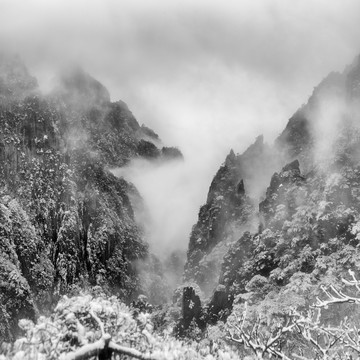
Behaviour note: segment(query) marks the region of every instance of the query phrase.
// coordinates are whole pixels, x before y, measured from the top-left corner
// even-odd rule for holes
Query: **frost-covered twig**
[[[330,288],[332,292],[331,292],[327,289],[323,287],[321,288],[323,292],[324,292],[328,299],[326,300],[322,300],[317,297],[316,300],[317,300],[313,307],[322,308],[327,308],[328,306],[329,305],[343,303],[360,303],[360,298],[350,296],[345,294],[341,291],[336,289],[332,284],[329,288]],[[345,283],[346,283],[346,280],[342,279]]]
[[[237,338],[233,333],[230,333],[229,339],[240,344],[244,344],[248,348],[253,351],[258,359],[263,359],[266,353],[271,356],[276,356],[282,359],[287,360],[291,360],[281,351],[276,349],[275,345],[282,339],[283,335],[291,331],[296,325],[296,323],[291,323],[290,318],[285,325],[278,329],[278,331],[267,339],[259,332],[260,321],[259,320],[253,325],[251,329],[247,330],[245,329],[244,324],[246,319],[247,309],[247,304],[245,304],[245,310],[240,320],[236,318],[239,324],[231,324],[236,331]]]
[[[105,334],[104,325],[102,321],[100,319],[94,312],[91,308],[89,311],[89,313],[92,317],[97,322],[99,326],[101,331],[102,336],[103,338]]]
[[[314,307],[323,308],[327,308],[329,305],[343,303],[355,303],[360,304],[360,298],[351,296],[345,294],[341,291],[336,289],[332,284],[329,288],[331,291],[324,287],[320,287],[327,297],[327,300],[322,300],[317,297],[316,300],[318,301],[312,306]],[[357,280],[353,271],[349,269],[349,275],[353,278],[350,281],[343,278],[341,279],[344,284],[351,286],[355,286],[360,293],[360,284],[359,280]]]

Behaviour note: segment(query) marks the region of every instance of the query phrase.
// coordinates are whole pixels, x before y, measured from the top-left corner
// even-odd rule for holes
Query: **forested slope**
[[[285,295],[304,306],[314,301],[322,284],[339,283],[340,277],[350,268],[358,274],[359,269],[360,172],[360,110],[359,106],[360,72],[360,58],[358,58],[341,73],[331,73],[316,87],[308,101],[290,118],[286,127],[272,145],[265,145],[261,136],[242,155],[235,155],[232,150],[211,183],[206,204],[200,209],[198,222],[194,226],[191,234],[185,269],[185,280],[190,284],[194,282],[203,290],[204,299],[210,298],[210,309],[213,308],[214,296],[221,289],[223,299],[228,299],[215,311],[221,317],[222,311],[229,311],[233,298],[245,298],[254,292],[257,306],[270,299],[281,302]]]
[[[99,285],[125,299],[131,299],[142,291],[136,264],[138,260],[148,258],[148,245],[144,241],[141,227],[136,221],[133,211],[142,206],[142,199],[133,185],[111,174],[107,169],[124,165],[137,156],[161,160],[182,155],[176,148],[158,148],[160,141],[153,130],[140,126],[124,102],[111,102],[109,94],[103,85],[79,68],[72,66],[65,69],[59,76],[54,89],[50,94],[44,95],[39,90],[36,79],[29,74],[25,66],[19,58],[1,54],[0,61],[0,283],[0,338],[11,337],[19,319],[24,316],[33,317],[39,307],[44,309],[77,284]]]

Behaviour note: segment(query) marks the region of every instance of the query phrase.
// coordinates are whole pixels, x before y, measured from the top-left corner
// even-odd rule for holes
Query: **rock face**
[[[259,205],[260,213],[262,216],[260,225],[263,227],[269,226],[275,219],[276,212],[280,206],[286,205],[286,212],[292,215],[298,206],[301,199],[288,199],[287,197],[289,188],[293,188],[297,190],[301,187],[305,179],[301,174],[298,160],[294,160],[294,161],[286,165],[279,174],[275,173],[271,178],[270,185],[267,190],[265,199]]]
[[[220,240],[229,241],[235,236],[232,228],[236,222],[238,227],[248,222],[252,216],[254,212],[253,206],[245,193],[243,181],[236,178],[233,172],[233,164],[230,156],[228,156],[226,164],[220,168],[211,185],[206,205],[201,207],[199,214],[199,221],[193,228],[190,239],[188,255],[188,260],[185,269],[185,280],[197,282],[206,291],[211,291],[214,285],[218,281],[216,277],[219,273],[219,258],[226,250],[226,244],[221,243],[218,247]]]
[[[38,85],[36,79],[29,74],[27,69],[19,57],[14,57],[0,52],[0,98],[2,102],[12,99],[16,98],[23,97],[31,92],[36,91]]]
[[[182,321],[179,325],[178,329],[179,335],[182,335],[182,332],[186,330],[190,327],[191,322],[194,320],[197,324],[201,326],[202,317],[203,311],[201,304],[201,300],[192,287],[186,287],[183,289],[182,308],[182,312],[183,316]]]
[[[224,294],[231,296],[257,293],[262,300],[266,295],[279,293],[284,289],[293,289],[297,279],[306,275],[312,284],[318,284],[325,277],[338,275],[347,269],[360,270],[357,251],[360,237],[358,227],[360,216],[360,124],[360,59],[359,57],[341,73],[332,73],[316,87],[307,104],[302,106],[290,119],[286,127],[272,146],[265,145],[261,137],[241,155],[235,155],[232,150],[210,185],[207,203],[200,209],[198,221],[191,234],[185,271],[185,280],[196,282],[207,296],[214,293],[211,303],[221,309],[219,296],[215,290],[218,284],[222,284]],[[296,285],[299,294],[304,291]],[[230,306],[226,303],[224,310]],[[220,278],[217,272],[220,267]]]
[[[105,169],[126,164],[131,158],[148,155],[141,150],[145,137],[153,157],[161,157],[162,150],[148,140],[156,134],[146,127],[141,127],[123,101],[110,102],[109,94],[103,85],[79,68],[74,68],[61,75],[58,85],[50,95],[44,97],[38,89],[36,80],[29,75],[24,64],[17,58],[1,56],[0,61],[0,276],[0,338],[10,338],[19,317],[33,317],[38,306],[45,307],[57,297],[79,284],[99,285],[129,300],[142,291],[136,266],[138,261],[147,257],[149,248],[143,240],[141,227],[135,222],[133,202],[141,203],[141,198],[134,186],[121,178],[117,178]]]
[[[251,197],[259,196],[259,190],[271,175],[277,162],[276,153],[263,142],[263,137],[261,136],[241,155],[236,156],[232,150],[215,176],[210,186],[206,204],[200,208],[198,222],[193,228],[191,233],[187,261],[185,268],[185,281],[195,281],[208,296],[217,285],[222,259],[230,246],[245,230],[255,230],[257,225],[257,215],[255,202]]]

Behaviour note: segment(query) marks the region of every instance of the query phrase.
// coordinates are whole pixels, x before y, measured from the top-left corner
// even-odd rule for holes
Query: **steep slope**
[[[106,168],[124,165],[133,157],[154,155],[159,159],[182,155],[176,148],[170,156],[168,147],[164,151],[148,140],[157,135],[149,129],[140,126],[125,104],[120,101],[112,103],[106,89],[96,80],[79,68],[73,68],[62,74],[54,91],[49,96],[42,96],[36,82],[19,59],[3,55],[0,59],[0,249],[0,337],[10,337],[19,317],[33,317],[39,306],[46,307],[64,293],[74,289],[75,284],[100,285],[128,300],[141,291],[137,262],[148,257],[148,246],[143,240],[141,226],[135,221],[134,206],[141,206],[141,198],[134,186],[111,174]]]
[[[349,140],[349,135],[353,130],[358,133],[357,121],[359,118],[360,55],[342,73],[334,72],[330,73],[314,90],[307,103],[300,108],[290,119],[285,129],[275,141],[275,146],[282,151],[288,162],[298,157],[301,166],[305,171],[309,171],[315,166],[331,162],[336,156],[341,157],[344,153],[345,142]],[[356,141],[356,137],[354,133],[350,141]]]
[[[235,155],[232,150],[212,181],[207,198],[207,203],[200,208],[198,223],[193,227],[190,239],[187,261],[185,268],[185,281],[195,281],[207,295],[211,293],[218,282],[218,278],[222,260],[230,245],[245,231],[255,231],[257,227],[257,213],[255,205],[261,190],[265,185],[276,167],[278,161],[275,151],[263,142],[263,137],[259,136],[254,143],[241,155]]]
[[[348,268],[360,272],[358,249],[358,225],[360,217],[359,199],[360,189],[359,164],[360,156],[360,109],[359,105],[360,69],[360,56],[343,73],[332,73],[316,87],[307,104],[302,106],[290,119],[286,127],[272,146],[262,151],[250,152],[253,147],[259,147],[259,139],[242,155],[229,155],[210,186],[208,203],[201,208],[198,222],[194,227],[190,240],[187,262],[185,268],[185,280],[196,282],[208,296],[220,283],[224,288],[224,293],[232,296],[242,294],[258,294],[257,301],[261,301],[271,294],[272,301],[279,300],[285,291],[296,291],[306,300],[310,300],[309,287],[298,287],[299,279],[307,276],[306,284],[313,287],[315,295],[320,283],[334,280]],[[231,184],[240,184],[243,178],[245,191],[253,187],[264,196],[253,197],[251,215],[244,217],[241,211],[212,220],[211,227],[216,229],[224,224],[233,225],[231,241],[225,233],[218,233],[215,242],[205,227],[206,219],[211,219],[210,210],[204,215],[211,202],[214,186],[225,179],[231,179]],[[217,266],[221,266],[219,281],[213,281],[209,286],[203,279],[212,269],[206,268],[201,276],[198,275],[200,267],[214,250],[214,241],[217,248],[227,248],[216,256]],[[237,186],[218,186],[217,197],[236,197],[238,190]],[[256,180],[259,175],[268,183],[257,184]],[[206,246],[200,247],[196,242],[200,237]],[[237,160],[229,167],[229,158]],[[218,175],[226,172],[226,177]]]

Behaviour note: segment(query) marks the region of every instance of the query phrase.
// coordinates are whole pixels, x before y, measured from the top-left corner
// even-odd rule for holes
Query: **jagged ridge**
[[[358,270],[358,256],[357,252],[360,190],[359,173],[360,137],[359,120],[360,56],[343,73],[332,73],[316,87],[307,104],[302,106],[290,119],[286,127],[271,147],[265,147],[260,137],[243,155],[235,155],[232,150],[210,185],[207,204],[200,208],[198,223],[194,227],[191,235],[185,272],[185,281],[195,281],[206,294],[210,295],[218,285],[222,283],[224,296],[254,293],[261,294],[259,301],[267,295],[278,298],[296,283],[301,276],[308,274],[315,293],[318,285],[329,277],[333,279],[348,268]],[[235,215],[216,218],[212,215],[215,197],[230,199],[237,196],[240,185],[242,195],[252,206],[251,215],[244,218],[239,204],[235,214],[233,210],[234,204],[230,201],[222,204],[222,213],[227,214],[225,208]],[[219,232],[214,238],[204,224],[211,223],[212,228],[231,227],[234,236],[230,237],[224,232]],[[211,261],[221,267],[220,276],[209,274],[215,267],[200,267],[212,256]],[[299,288],[299,292],[308,302],[311,296]],[[256,184],[256,178],[261,178],[267,182]],[[223,252],[214,251],[222,246]],[[206,278],[216,279],[209,283]],[[196,240],[201,238],[201,247]],[[278,173],[273,172],[282,167]]]

